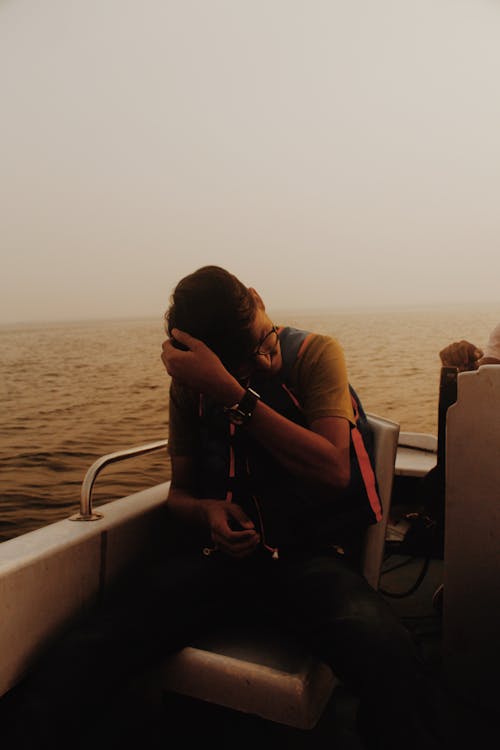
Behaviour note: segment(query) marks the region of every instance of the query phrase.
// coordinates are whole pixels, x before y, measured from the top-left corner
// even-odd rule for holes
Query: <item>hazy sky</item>
[[[272,308],[292,308],[500,301],[500,0],[43,0],[0,0],[0,217],[2,264],[0,287],[0,322],[161,315],[177,279],[207,262],[224,265],[259,290]]]

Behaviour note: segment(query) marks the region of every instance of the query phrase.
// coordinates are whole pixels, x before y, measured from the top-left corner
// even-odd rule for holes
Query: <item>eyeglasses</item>
[[[279,340],[277,327],[274,324],[270,330],[260,340],[252,355],[254,357],[258,356],[269,357],[271,361],[276,352]]]

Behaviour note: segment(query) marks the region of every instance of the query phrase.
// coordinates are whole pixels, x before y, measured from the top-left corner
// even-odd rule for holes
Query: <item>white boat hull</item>
[[[165,504],[169,483],[159,485],[109,503],[99,508],[104,517],[96,522],[78,522],[63,520],[4,542],[0,546],[0,641],[2,653],[0,664],[0,696],[6,692],[18,682],[35,659],[72,619],[94,604],[120,571],[147,547],[159,515]]]

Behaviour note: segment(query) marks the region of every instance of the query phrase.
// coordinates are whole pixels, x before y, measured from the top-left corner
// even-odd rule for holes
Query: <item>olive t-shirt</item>
[[[289,387],[296,394],[308,424],[322,417],[342,417],[354,425],[354,417],[348,385],[348,379],[343,350],[337,340],[324,335],[314,334],[309,338],[305,349],[295,362],[290,377]],[[173,456],[194,456],[198,425],[199,395],[173,379],[170,388],[169,421],[169,436],[168,451]]]

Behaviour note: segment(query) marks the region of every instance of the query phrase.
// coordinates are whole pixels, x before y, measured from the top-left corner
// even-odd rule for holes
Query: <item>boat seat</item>
[[[339,681],[330,668],[291,641],[284,641],[282,635],[262,632],[246,634],[232,633],[213,636],[184,648],[163,663],[157,676],[162,689],[245,713],[253,714],[265,719],[299,729],[311,729],[315,726]],[[368,529],[363,552],[362,569],[367,580],[374,589],[378,588],[384,552],[386,530],[390,506],[399,431],[400,425],[369,413],[368,419],[374,435],[375,470],[383,509],[382,520]]]
[[[448,409],[446,431],[446,465],[445,520],[443,616],[443,661],[444,673],[449,684],[464,703],[487,709],[493,716],[498,707],[500,658],[499,638],[500,626],[500,598],[499,594],[500,562],[500,466],[499,456],[500,436],[500,364],[487,364],[474,371],[459,373],[457,380],[457,401]]]

